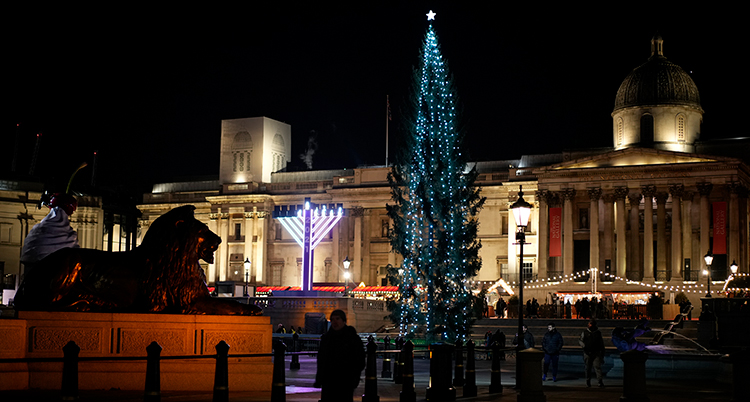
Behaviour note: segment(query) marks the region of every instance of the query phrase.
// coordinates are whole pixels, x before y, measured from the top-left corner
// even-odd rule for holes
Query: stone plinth
[[[271,356],[252,358],[233,358],[232,354],[271,353],[272,330],[269,317],[146,314],[63,313],[55,312],[19,312],[17,319],[0,319],[0,358],[40,358],[63,357],[62,348],[68,341],[74,341],[81,349],[79,357],[143,357],[143,360],[116,361],[79,361],[79,389],[107,389],[144,390],[146,367],[146,347],[154,340],[162,346],[162,358],[170,356],[199,356],[216,354],[215,345],[224,340],[229,346],[229,389],[240,391],[271,391],[272,360]],[[215,358],[161,360],[161,391],[180,390],[200,390],[209,391],[213,389]],[[31,362],[27,363],[0,363],[0,389],[59,389],[62,381],[62,362]]]

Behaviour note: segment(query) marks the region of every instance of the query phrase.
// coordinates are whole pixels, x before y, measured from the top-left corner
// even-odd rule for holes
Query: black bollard
[[[277,340],[274,344],[273,374],[272,383],[272,387],[271,402],[286,402],[285,377],[285,359],[286,345],[281,340]]]
[[[391,378],[392,374],[391,369],[391,361],[390,354],[386,353],[384,355],[381,374],[381,378]]]
[[[749,389],[747,379],[750,375],[750,367],[748,364],[748,358],[750,355],[747,350],[741,349],[730,352],[728,355],[723,356],[721,360],[732,364],[732,396],[731,402],[738,402],[746,400]]]
[[[144,396],[144,402],[158,402],[161,400],[160,395],[160,355],[162,348],[157,342],[153,341],[146,349],[147,353],[147,366]]]
[[[390,338],[387,334],[383,340],[383,344],[385,353],[383,355],[383,364],[381,374],[381,378],[391,378],[392,374],[391,369],[391,356],[388,352],[390,344]]]
[[[399,351],[396,355],[395,360],[393,376],[395,384],[402,384],[402,371],[403,367],[402,350],[404,346],[403,338],[399,335],[395,341],[395,348]]]
[[[395,384],[403,384],[403,375],[404,357],[403,346],[396,355],[396,360],[394,366],[394,371],[393,376]]]
[[[80,349],[74,341],[69,341],[63,348],[64,357],[63,364],[61,395],[63,401],[78,400],[78,360]]]
[[[377,345],[374,340],[371,339],[367,344],[367,360],[365,372],[365,380],[364,393],[362,397],[362,402],[379,402],[380,399],[377,393],[377,378],[376,357]]]
[[[212,402],[228,402],[229,397],[228,384],[228,352],[230,347],[226,342],[222,340],[215,347],[217,354],[216,359],[215,378]]]
[[[623,362],[623,394],[619,400],[623,402],[647,402],[650,400],[647,395],[646,386],[646,376],[645,363],[648,357],[645,352],[635,350],[631,350],[626,352],[621,353],[620,357]]]
[[[500,346],[498,342],[493,342],[491,346],[492,350],[491,381],[489,389],[489,393],[502,393],[501,375],[500,364],[500,351],[499,353]]]
[[[294,354],[291,356],[290,370],[300,370],[299,356],[300,355]],[[292,336],[292,352],[297,352],[297,348],[299,336],[296,332]]]
[[[460,387],[464,385],[464,378],[463,355],[463,343],[460,339],[456,341],[455,350],[455,363],[454,372],[453,387]]]
[[[477,396],[476,375],[475,371],[475,367],[474,342],[471,340],[469,340],[466,345],[467,349],[466,368],[465,379],[465,383],[463,387],[463,397],[473,397]]]
[[[414,347],[412,341],[407,341],[400,354],[403,361],[403,365],[401,370],[402,384],[402,389],[399,400],[401,402],[416,402],[416,396],[413,369],[413,351]]]
[[[430,345],[430,376],[429,385],[426,390],[426,401],[454,401],[456,398],[456,390],[452,387],[451,374],[451,365],[453,350],[453,345],[442,343],[435,343]]]
[[[533,348],[529,348],[522,351],[518,352],[516,357],[519,361],[519,366],[521,370],[520,378],[517,372],[516,378],[518,394],[517,400],[527,402],[546,402],[546,397],[543,392],[542,379],[542,361],[545,354],[541,351]]]

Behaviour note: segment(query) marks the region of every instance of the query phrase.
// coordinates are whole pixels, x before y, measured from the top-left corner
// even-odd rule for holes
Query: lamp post
[[[738,270],[738,266],[735,259],[734,261],[733,259],[733,263],[730,265],[730,269],[733,276],[734,275],[736,274]]]
[[[710,288],[711,278],[711,265],[713,260],[713,256],[710,251],[704,256],[704,260],[706,264],[706,270],[704,270],[704,273],[707,277],[707,292],[706,297],[712,297],[711,294]]]
[[[525,240],[525,229],[528,223],[532,205],[525,201],[523,198],[522,186],[519,186],[518,199],[510,207],[514,217],[518,230],[516,234],[516,240],[519,245],[519,277],[518,310],[517,351],[519,352],[524,349],[523,318],[523,306],[524,308],[523,297],[524,282],[523,273],[523,256]],[[520,367],[520,358],[516,358],[516,376],[517,388],[520,384],[519,377],[521,372]]]
[[[245,278],[244,293],[244,297],[249,297],[248,289],[249,273],[251,265],[249,258],[245,258],[247,259],[244,262]]]
[[[348,285],[350,277],[350,273],[349,269],[351,262],[348,258],[348,256],[347,255],[343,261],[344,270],[345,284],[344,295],[348,295]]]

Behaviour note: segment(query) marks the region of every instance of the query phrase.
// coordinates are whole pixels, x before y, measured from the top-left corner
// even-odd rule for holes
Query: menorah
[[[304,205],[275,206],[273,215],[292,236],[302,249],[302,264],[301,287],[302,292],[311,292],[313,287],[313,260],[314,250],[324,237],[344,215],[343,204],[323,204],[319,206],[310,202],[310,198],[305,198]]]

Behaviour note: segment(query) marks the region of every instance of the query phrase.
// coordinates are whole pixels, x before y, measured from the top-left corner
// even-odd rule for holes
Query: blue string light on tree
[[[481,246],[477,240],[477,223],[474,218],[484,202],[474,184],[476,172],[465,173],[466,161],[460,152],[462,137],[457,126],[455,92],[439,48],[437,35],[431,23],[427,30],[421,54],[421,65],[415,77],[414,123],[409,132],[406,151],[389,176],[395,205],[388,205],[388,211],[394,225],[391,238],[392,248],[403,256],[403,265],[399,279],[392,281],[399,286],[401,297],[400,303],[392,305],[393,316],[398,316],[401,334],[413,334],[424,326],[428,340],[444,339],[450,341],[468,337],[473,299],[470,282],[480,267],[478,251]],[[427,13],[428,21],[435,21],[435,12]]]

